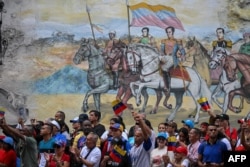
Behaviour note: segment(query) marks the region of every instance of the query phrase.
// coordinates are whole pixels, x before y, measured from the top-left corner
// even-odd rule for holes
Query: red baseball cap
[[[182,146],[178,146],[174,151],[174,152],[179,153],[181,153],[185,155],[186,157],[187,153],[187,148]]]
[[[5,136],[0,135],[0,140],[2,140],[6,137]]]

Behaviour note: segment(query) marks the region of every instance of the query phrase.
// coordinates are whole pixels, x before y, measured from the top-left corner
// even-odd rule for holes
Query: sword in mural
[[[95,35],[94,33],[92,21],[91,22],[90,10],[86,2],[86,11],[88,15],[88,18],[90,23],[92,34],[94,41],[95,45],[96,44]]]

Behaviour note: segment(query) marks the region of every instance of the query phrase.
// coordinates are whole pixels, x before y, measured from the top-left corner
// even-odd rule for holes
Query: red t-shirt
[[[70,156],[64,153],[62,156],[61,161],[61,163],[68,162],[70,162]],[[55,155],[50,155],[50,160],[48,166],[51,167],[56,167],[57,166],[55,161],[53,161],[53,156]]]
[[[9,167],[16,167],[16,158],[17,160],[16,152],[14,150],[4,151],[6,150],[2,150],[0,151],[0,155],[1,159],[0,157],[0,162],[4,164]]]
[[[230,137],[230,139],[238,140],[237,139],[238,135],[237,134],[237,130],[234,128],[230,127],[225,130],[225,134],[229,137]]]

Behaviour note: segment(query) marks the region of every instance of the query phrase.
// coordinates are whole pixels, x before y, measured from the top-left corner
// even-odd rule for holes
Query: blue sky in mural
[[[52,34],[59,31],[64,33],[71,34],[75,35],[75,40],[78,40],[84,37],[88,38],[92,37],[90,25],[88,24],[69,25],[60,23],[52,22],[40,22],[36,29],[36,33],[39,39],[40,38],[51,37]],[[216,38],[215,33],[215,29],[219,26],[211,25],[212,26],[206,28],[193,25],[194,26],[184,26],[185,30],[185,32],[182,31],[177,29],[176,30],[175,36],[178,38],[186,38],[189,36],[196,36],[198,40],[199,39],[209,38],[214,39]],[[108,32],[111,30],[115,30],[117,33],[117,37],[120,37],[126,34],[128,34],[128,29],[127,25],[128,23],[126,19],[112,19],[109,23],[103,24],[97,24],[99,27],[103,29],[102,33],[95,30],[94,29],[95,36],[96,38],[100,37],[104,37],[107,38],[108,36]],[[162,38],[166,36],[165,31],[166,30],[160,29],[162,28],[152,26],[148,26],[150,29],[150,34],[158,38]],[[140,36],[141,34],[141,27],[130,27],[131,35],[136,36]],[[234,42],[235,42],[240,39],[242,35],[238,32],[230,32],[230,39]],[[195,34],[194,34],[190,32],[195,32]]]

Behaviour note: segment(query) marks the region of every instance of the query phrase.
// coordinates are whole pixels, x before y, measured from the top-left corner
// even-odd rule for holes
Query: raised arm
[[[2,118],[0,122],[0,127],[5,131],[9,133],[7,134],[9,134],[15,138],[21,138],[19,139],[25,140],[25,136],[20,133],[19,131],[14,128],[13,128],[7,124],[5,118]]]

